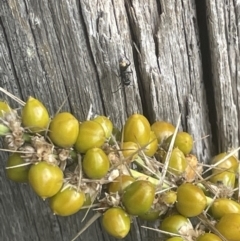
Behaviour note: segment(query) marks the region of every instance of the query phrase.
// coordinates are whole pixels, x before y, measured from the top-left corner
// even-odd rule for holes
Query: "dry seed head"
[[[81,178],[82,176],[78,173],[80,172],[74,172],[67,170],[64,172],[65,178],[65,182],[75,186],[76,186],[80,187],[78,188],[82,190],[82,185],[84,188],[84,183],[82,182],[82,178]]]
[[[58,163],[60,167],[63,171],[64,171],[66,167],[67,163],[67,161],[70,157],[70,150],[64,149],[58,149],[56,152],[56,159],[60,162]]]
[[[114,193],[110,193],[112,194],[105,193],[105,197],[102,199],[98,201],[102,204],[104,205],[102,206],[111,206],[109,207],[115,206],[119,206],[119,205],[121,201],[120,194],[119,196],[118,192]]]
[[[112,165],[115,165],[120,163],[120,159],[119,156],[116,152],[112,152],[107,155],[109,160]]]
[[[183,226],[182,226],[179,231],[179,234],[185,239],[183,240],[190,241],[195,241],[197,237],[204,233],[204,230],[200,229],[194,229],[189,227]]]
[[[10,129],[11,133],[7,134],[4,139],[5,144],[8,149],[12,150],[16,150],[24,144],[23,133],[24,133],[24,129],[25,128],[21,127],[21,121],[18,115],[16,110],[12,110],[12,111],[5,113],[1,119],[0,117],[0,123],[1,123],[6,126]]]
[[[107,178],[108,181],[111,182],[115,179],[120,175],[120,171],[117,169],[113,169],[109,174]]]
[[[57,164],[55,165],[59,164],[59,162],[56,158],[56,154],[54,152],[54,146],[45,141],[44,137],[40,136],[33,136],[31,140],[32,147],[35,149],[35,153],[32,157],[32,162],[42,161],[43,160],[49,162],[47,163]]]
[[[221,183],[217,184],[213,184],[208,182],[208,186],[209,190],[219,198],[223,198],[232,197],[234,193],[234,189],[231,188],[226,186]]]
[[[58,159],[62,162],[66,161],[69,157],[70,153],[70,150],[64,149],[58,149],[57,152]]]
[[[167,212],[169,208],[166,204],[161,201],[160,200],[159,198],[155,198],[153,202],[152,209],[155,211],[159,211],[159,216],[163,215],[163,214],[167,213]]]
[[[230,187],[228,187],[222,184],[218,184],[220,185],[217,185],[219,189],[219,197],[223,198],[228,197],[228,198],[233,196],[234,192],[234,191],[235,190]]]
[[[32,159],[33,161],[33,156],[36,155],[35,150],[31,145],[25,145],[21,147],[20,146],[19,150],[22,151],[21,157],[26,161],[24,162],[33,162]]]
[[[119,164],[120,162],[120,157],[116,147],[112,146],[114,147],[112,147],[109,145],[105,143],[103,147],[102,148],[104,152],[105,152],[108,157],[109,160],[112,165]]]
[[[23,135],[23,133],[21,132],[15,132],[11,134],[7,134],[4,138],[4,141],[7,149],[12,150],[16,150],[24,144]]]
[[[19,116],[18,115],[16,110],[12,110],[12,111],[5,113],[5,114],[1,119],[0,117],[0,122],[8,127],[11,131],[12,132],[21,132],[19,131],[23,132],[25,128],[21,127],[21,120]]]
[[[86,194],[84,195],[89,195],[90,199],[91,199],[91,203],[93,203],[96,198],[100,197],[101,192],[102,188],[102,187],[103,186],[98,183],[94,182],[88,183],[84,182],[84,178],[81,184],[81,190]]]
[[[198,178],[200,174],[201,176],[203,169],[202,165],[199,165],[197,158],[197,157],[191,154],[188,154],[186,157],[187,162],[188,164],[184,174],[184,178],[185,178],[187,182],[192,182]]]
[[[1,123],[2,123],[10,128],[12,125],[14,128],[14,123],[18,123],[17,122],[21,123],[20,121],[20,117],[18,115],[16,110],[11,110],[10,112],[6,112],[0,119]]]

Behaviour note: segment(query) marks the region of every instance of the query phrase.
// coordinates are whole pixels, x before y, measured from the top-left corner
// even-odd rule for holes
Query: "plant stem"
[[[152,183],[152,184],[156,186],[159,185],[159,180],[157,179],[144,174],[132,169],[130,169],[131,175],[135,178],[143,178],[147,180]],[[164,189],[169,188],[169,185],[165,183],[164,182],[163,187]]]

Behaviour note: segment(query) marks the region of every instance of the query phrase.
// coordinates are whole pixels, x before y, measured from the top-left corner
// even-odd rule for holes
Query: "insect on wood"
[[[118,84],[118,89],[112,93],[115,93],[126,86],[129,86],[131,83],[131,76],[133,72],[131,71],[133,70],[128,70],[128,69],[131,64],[130,60],[126,57],[125,58],[121,58],[119,62],[119,66],[120,74],[117,76],[121,78],[121,81],[119,85]]]

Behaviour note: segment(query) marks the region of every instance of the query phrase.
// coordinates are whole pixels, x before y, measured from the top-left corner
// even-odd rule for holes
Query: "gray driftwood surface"
[[[143,113],[152,124],[155,120],[165,120],[176,124],[181,113],[181,129],[189,132],[193,135],[195,142],[194,152],[202,162],[207,162],[214,153],[238,147],[239,139],[239,93],[240,89],[239,78],[240,73],[239,48],[239,32],[240,6],[238,1],[186,0],[99,0],[0,0],[0,86],[25,101],[30,95],[42,100],[53,116],[65,100],[62,111],[70,111],[80,120],[85,120],[91,103],[95,113],[107,115],[117,127],[121,127],[128,116],[134,113]],[[47,205],[35,195],[28,185],[14,183],[6,179],[4,170],[7,154],[1,151],[0,174],[0,240],[9,241],[70,241],[81,228],[83,213],[79,213],[70,217],[59,217],[52,215]],[[125,56],[131,61],[132,77],[132,85],[113,94],[120,82],[118,65],[120,58]],[[96,222],[77,240],[100,241],[115,240],[103,231],[100,222]],[[158,234],[141,229],[139,222],[133,222],[131,232],[124,240],[129,241],[153,240]],[[0,97],[9,101],[12,106],[18,108],[18,104],[1,93]],[[201,138],[209,134],[209,138]]]

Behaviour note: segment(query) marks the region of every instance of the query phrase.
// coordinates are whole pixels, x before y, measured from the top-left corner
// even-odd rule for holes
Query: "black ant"
[[[118,87],[122,85],[124,86],[122,87],[127,86],[129,86],[131,83],[131,74],[133,73],[132,70],[127,70],[128,68],[131,64],[130,60],[126,57],[124,58],[126,59],[122,58],[120,59],[119,63],[120,75],[117,76],[121,78],[121,82],[118,86]],[[115,93],[121,89],[121,87],[116,90],[117,91],[115,91],[111,93]],[[125,61],[127,60],[128,62]]]

